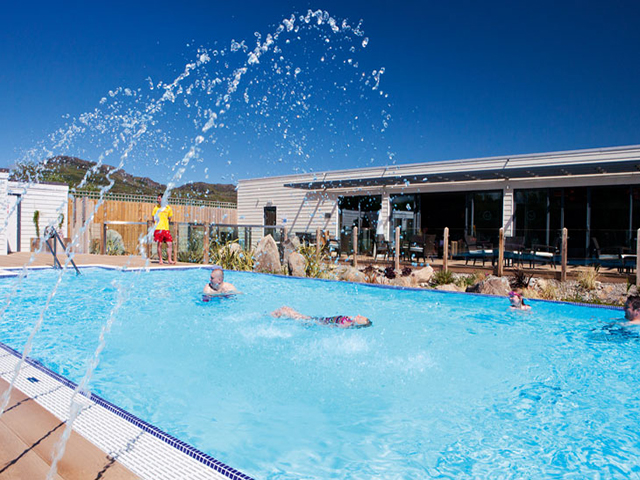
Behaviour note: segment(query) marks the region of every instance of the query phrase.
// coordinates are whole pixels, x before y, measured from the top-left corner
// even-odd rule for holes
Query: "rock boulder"
[[[414,283],[419,285],[422,284],[428,284],[434,274],[434,270],[431,266],[427,266],[421,269],[416,270],[411,273],[412,278]]]
[[[468,287],[466,290],[468,292],[485,294],[503,296],[507,295],[511,289],[508,279],[505,277],[500,277],[490,276],[472,286]]]
[[[298,277],[306,277],[306,261],[303,255],[299,253],[294,251],[289,254],[287,259],[287,263],[290,275]]]
[[[271,235],[267,235],[261,239],[256,248],[254,255],[255,261],[254,266],[254,270],[259,272],[276,273],[280,273],[282,268],[280,262],[280,258],[277,245]]]

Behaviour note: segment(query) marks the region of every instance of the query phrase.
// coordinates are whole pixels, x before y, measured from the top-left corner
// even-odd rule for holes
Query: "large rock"
[[[267,235],[261,239],[256,248],[254,255],[255,262],[254,263],[254,270],[259,272],[276,273],[280,273],[282,269],[280,262],[280,258],[277,245],[271,235]]]
[[[305,257],[301,254],[294,251],[288,255],[287,263],[290,275],[298,277],[306,277],[306,262]]]
[[[403,276],[397,276],[394,278],[389,280],[388,284],[391,285],[395,286],[408,287],[413,287],[414,285],[413,279],[409,276],[401,277]]]
[[[336,274],[339,280],[353,282],[366,283],[366,276],[364,273],[353,267],[347,266],[341,266],[336,269]]]
[[[500,277],[490,276],[485,279],[466,289],[467,292],[477,293],[501,296],[506,296],[511,289],[508,279],[505,277]]]
[[[434,272],[433,268],[431,266],[427,266],[421,269],[416,270],[411,273],[412,278],[414,283],[418,285],[423,284],[428,284],[433,276]]]
[[[124,241],[122,235],[118,231],[109,229],[106,233],[106,253],[110,255],[124,255],[125,253]]]
[[[434,288],[436,290],[443,291],[456,292],[460,292],[464,291],[462,288],[454,284],[447,284],[443,285],[439,285]]]
[[[290,254],[298,251],[300,244],[298,237],[294,235],[287,238],[283,243],[283,262],[288,265],[288,261]]]

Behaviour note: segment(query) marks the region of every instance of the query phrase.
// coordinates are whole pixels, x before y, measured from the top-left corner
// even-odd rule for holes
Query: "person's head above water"
[[[508,297],[512,308],[521,309],[529,307],[525,304],[524,299],[522,293],[520,289],[516,289],[509,292]]]
[[[209,286],[214,290],[218,290],[224,282],[224,272],[221,266],[216,265],[213,266],[211,271],[210,278]]]
[[[625,318],[630,321],[640,323],[640,295],[630,295],[625,302],[624,306]]]
[[[367,327],[372,325],[372,324],[371,320],[366,317],[359,315],[355,315],[357,316],[351,317],[353,321],[353,325],[357,327]]]

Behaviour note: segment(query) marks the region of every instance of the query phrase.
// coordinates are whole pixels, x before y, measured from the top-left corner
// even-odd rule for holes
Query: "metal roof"
[[[506,165],[500,168],[492,168],[479,170],[430,172],[424,175],[405,175],[385,176],[351,179],[340,179],[285,183],[285,187],[309,190],[322,190],[344,188],[380,186],[394,186],[466,181],[487,180],[502,180],[544,177],[563,177],[578,175],[595,175],[640,172],[640,158],[632,161],[614,161],[519,167],[510,167]]]

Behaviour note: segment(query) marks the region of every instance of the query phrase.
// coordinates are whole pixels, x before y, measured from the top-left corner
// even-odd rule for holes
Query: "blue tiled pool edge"
[[[224,270],[243,274],[262,275],[266,275],[289,280],[311,280],[323,282],[334,283],[339,282],[345,284],[385,289],[426,292],[437,294],[466,295],[483,297],[506,298],[499,295],[477,293],[473,292],[457,292],[402,286],[367,283],[348,281],[343,280],[293,276],[273,273],[267,273],[247,271]],[[96,265],[84,265],[78,266],[79,269],[88,268],[98,268],[108,270],[114,270],[124,272],[135,272],[144,270],[155,271],[178,271],[198,269],[208,270],[212,269],[213,265],[198,264],[191,266],[159,267],[142,267],[126,268],[107,265],[94,264]],[[559,300],[538,299],[528,298],[526,300],[536,303],[547,303],[560,304],[593,308],[606,309],[622,311],[623,307],[619,306],[599,304],[563,301]],[[9,267],[2,269],[8,271],[21,270],[24,267]],[[53,269],[53,267],[28,267],[28,269]]]
[[[199,462],[207,466],[224,475],[231,480],[254,480],[254,479],[239,471],[230,467],[207,454],[186,443],[181,441],[176,438],[97,395],[93,393],[89,393],[86,397],[97,404],[132,424]],[[28,364],[66,386],[75,390],[77,386],[77,384],[53,371],[38,361],[28,357],[24,359]],[[18,358],[23,357],[20,353],[4,343],[0,342],[0,348]]]

